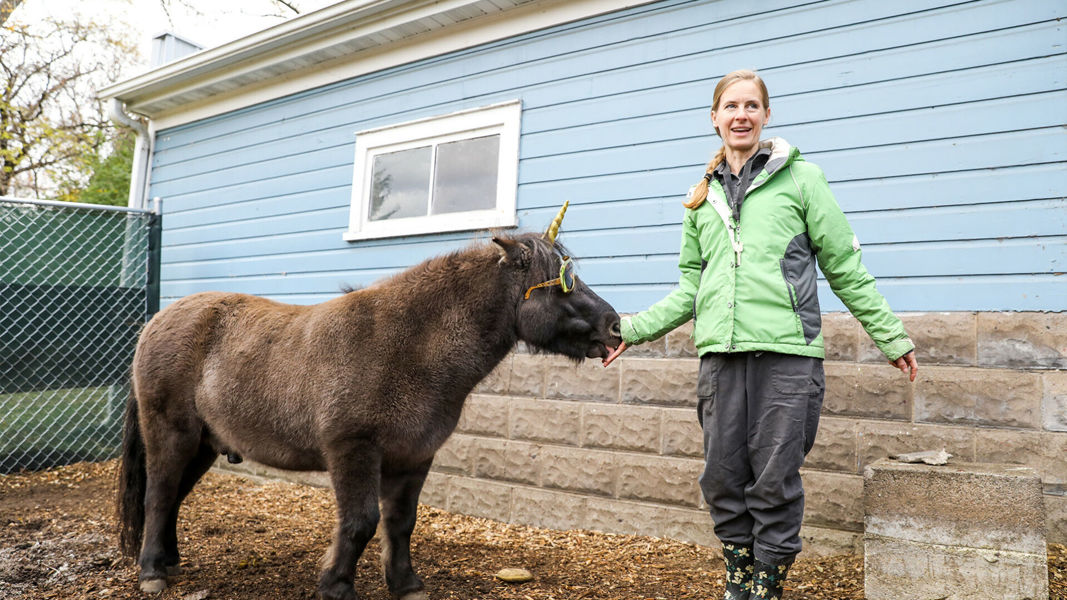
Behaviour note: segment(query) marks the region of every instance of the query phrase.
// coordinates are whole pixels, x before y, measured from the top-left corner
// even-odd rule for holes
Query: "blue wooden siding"
[[[766,1],[752,15],[752,3],[739,0],[667,0],[342,82],[158,133],[150,194],[165,199],[162,302],[209,288],[247,292],[301,304],[335,297],[342,282],[361,286],[428,257],[485,237],[484,231],[346,243],[355,131],[517,98],[523,101],[518,200],[520,227],[542,229],[565,198],[572,202],[561,238],[580,259],[580,274],[622,312],[638,311],[674,287],[683,195],[719,144],[709,126],[708,109],[714,84],[727,70],[757,68],[771,89],[773,116],[764,136],[783,136],[822,167],[864,246],[864,260],[895,310],[1067,310],[1067,55],[1066,4],[1047,0],[938,1],[934,0]],[[820,290],[824,310],[843,309],[829,290]]]

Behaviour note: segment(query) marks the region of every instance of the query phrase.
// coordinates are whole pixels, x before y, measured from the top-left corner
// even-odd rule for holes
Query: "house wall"
[[[772,92],[772,120],[764,135],[784,136],[824,169],[865,250],[864,261],[917,343],[923,371],[913,385],[888,368],[835,297],[821,287],[827,345],[827,393],[820,436],[805,468],[808,547],[822,552],[856,549],[862,521],[862,466],[891,452],[945,447],[962,460],[1031,463],[1043,473],[1052,541],[1067,541],[1064,453],[1067,448],[1067,286],[1062,275],[1067,257],[1067,136],[1063,134],[1067,65],[1062,3],[1035,0],[762,2],[757,15],[741,0],[669,0],[395,68],[157,133],[150,195],[164,198],[162,304],[197,291],[218,289],[253,293],[299,304],[335,297],[341,283],[362,285],[483,236],[485,232],[346,242],[355,131],[518,98],[523,104],[518,196],[519,226],[541,230],[566,198],[572,202],[560,238],[580,257],[579,274],[621,312],[639,312],[674,287],[683,195],[717,145],[706,115],[715,81],[739,66],[758,69]],[[658,342],[630,350],[611,370],[516,352],[472,395],[458,432],[440,452],[423,501],[461,512],[538,525],[643,533],[714,544],[696,482],[702,455],[693,407],[696,363],[685,327]]]
[[[640,311],[675,285],[682,196],[717,146],[707,114],[715,81],[726,71],[749,66],[760,70],[772,92],[772,121],[765,134],[784,136],[822,167],[865,248],[865,261],[895,310],[1067,310],[1067,288],[1056,274],[1067,260],[1067,166],[1062,107],[1067,101],[1063,4],[1036,0],[957,2],[855,0],[810,5],[799,0],[766,1],[754,15],[748,2],[669,0],[415,63],[159,132],[153,158],[150,194],[164,201],[162,303],[209,288],[248,292],[301,304],[333,297],[343,282],[361,286],[426,258],[486,236],[481,232],[347,243],[340,238],[348,222],[355,131],[517,98],[523,102],[518,198],[520,227],[543,229],[564,199],[572,201],[562,238],[581,260],[580,275],[621,311]],[[820,298],[826,311],[843,308],[824,288]]]

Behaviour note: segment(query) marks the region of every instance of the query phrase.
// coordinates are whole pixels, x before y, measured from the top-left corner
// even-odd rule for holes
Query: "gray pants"
[[[716,535],[722,542],[753,546],[755,558],[769,564],[789,564],[801,548],[799,532],[803,515],[804,495],[799,470],[815,439],[825,386],[822,359],[767,352],[705,354],[701,359],[698,383],[698,415],[704,434],[705,467],[700,484],[714,522]]]

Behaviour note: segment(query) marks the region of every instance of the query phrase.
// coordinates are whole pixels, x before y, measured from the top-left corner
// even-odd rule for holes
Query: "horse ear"
[[[523,244],[512,239],[493,236],[492,241],[496,246],[500,255],[499,264],[510,263],[516,264],[521,268],[527,268],[530,263],[532,252],[530,248]]]

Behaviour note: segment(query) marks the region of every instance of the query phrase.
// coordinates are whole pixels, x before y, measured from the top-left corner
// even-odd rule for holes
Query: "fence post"
[[[159,311],[160,297],[161,236],[163,215],[162,210],[162,200],[156,196],[153,200],[152,212],[149,218],[148,245],[148,263],[146,288],[147,300],[146,322]]]

